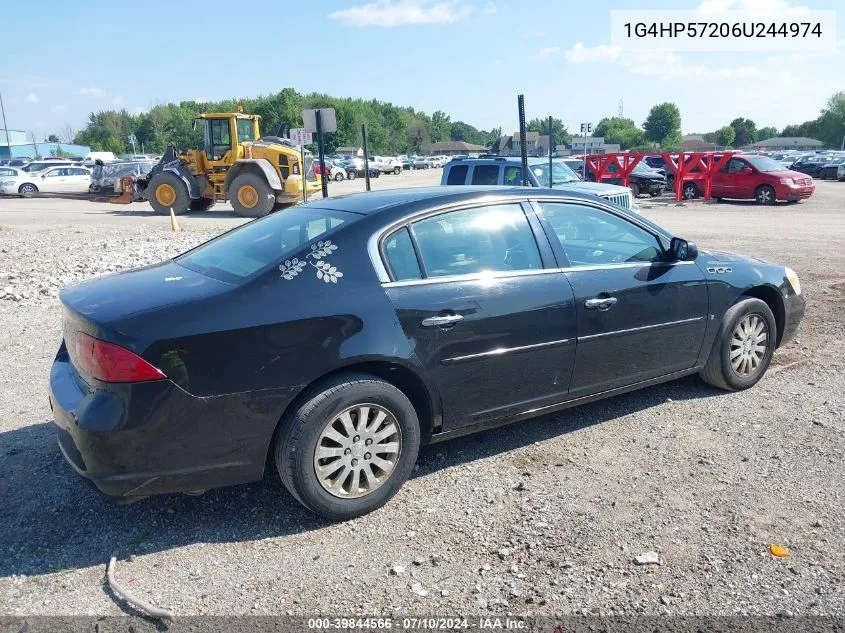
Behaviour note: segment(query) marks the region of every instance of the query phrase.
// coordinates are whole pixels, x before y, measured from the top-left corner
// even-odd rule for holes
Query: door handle
[[[617,303],[617,298],[613,297],[608,297],[604,298],[596,298],[585,300],[585,308],[590,309],[607,310]]]
[[[425,327],[445,327],[453,325],[465,319],[462,315],[454,314],[445,315],[429,317],[422,320],[422,325]]]

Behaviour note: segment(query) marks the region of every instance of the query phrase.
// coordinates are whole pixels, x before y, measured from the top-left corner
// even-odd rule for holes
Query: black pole
[[[550,115],[548,120],[549,124],[549,187],[551,188],[553,185],[552,170],[553,166],[552,153],[552,149],[554,146],[553,121],[553,117]]]
[[[370,175],[368,157],[368,149],[367,142],[366,129],[364,124],[362,124],[361,129],[364,155],[365,167],[365,179],[366,191],[371,191]]]
[[[522,181],[523,186],[529,186],[527,153],[526,132],[526,127],[524,103],[524,95],[519,94],[518,99],[519,131],[520,135],[521,160],[522,170]]]
[[[324,198],[328,198],[328,191],[325,164],[323,133],[321,110],[317,109],[316,112],[316,123],[318,139],[318,151],[321,175],[322,194]]]

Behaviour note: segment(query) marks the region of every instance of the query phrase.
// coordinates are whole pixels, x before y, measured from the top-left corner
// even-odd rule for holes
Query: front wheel
[[[342,172],[338,172],[334,177],[334,180],[337,182],[343,181],[344,180],[344,176]]]
[[[632,197],[637,198],[640,194],[641,192],[640,187],[637,183],[633,183],[629,186],[632,192]]]
[[[416,460],[420,442],[419,422],[414,407],[401,390],[374,376],[363,374],[350,374],[340,376],[313,389],[305,397],[301,405],[284,420],[276,441],[275,456],[276,465],[283,483],[293,496],[312,511],[331,520],[347,520],[370,512],[382,506],[395,494],[408,478]]]
[[[755,192],[755,200],[757,204],[764,205],[773,205],[776,201],[776,194],[774,188],[767,185],[765,185],[758,188]]]
[[[355,180],[357,177],[357,172],[355,171],[349,171],[347,174],[347,178],[350,180]]]
[[[735,304],[725,313],[709,358],[700,375],[705,382],[715,387],[731,391],[743,390],[755,385],[765,373],[770,363],[776,346],[777,334],[776,322],[769,306],[761,300],[748,297]]]
[[[148,199],[156,214],[161,215],[168,215],[172,209],[176,216],[185,213],[191,205],[191,198],[187,187],[180,177],[169,171],[157,173],[151,180],[148,187],[149,192]]]

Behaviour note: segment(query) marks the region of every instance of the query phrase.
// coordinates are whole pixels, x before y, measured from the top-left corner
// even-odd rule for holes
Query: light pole
[[[4,131],[6,138],[6,142],[8,149],[9,157],[11,160],[12,156],[11,145],[9,135],[8,128],[6,123],[5,110],[3,106],[2,97],[2,93],[0,93],[0,111],[2,111],[2,115],[3,121]]]

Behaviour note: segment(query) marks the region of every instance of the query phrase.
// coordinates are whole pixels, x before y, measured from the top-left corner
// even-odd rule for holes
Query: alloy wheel
[[[389,479],[397,464],[402,446],[401,430],[395,416],[387,409],[378,405],[366,403],[351,406],[332,418],[321,431],[315,448],[313,462],[317,478],[324,490],[336,497],[348,499],[366,496],[380,487]]]
[[[770,204],[772,199],[771,192],[768,188],[763,188],[758,192],[757,199],[758,203],[763,204]]]
[[[760,315],[752,313],[745,316],[740,320],[733,332],[730,342],[730,360],[733,371],[739,376],[744,378],[752,376],[759,371],[768,347],[768,328],[765,321]]]

